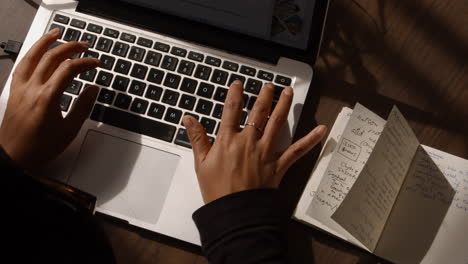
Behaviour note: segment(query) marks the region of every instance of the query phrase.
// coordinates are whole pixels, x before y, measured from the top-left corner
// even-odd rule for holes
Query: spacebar
[[[97,121],[134,132],[169,142],[171,143],[176,131],[176,127],[160,122],[146,118],[145,118],[112,108],[96,104],[91,115],[91,119]]]

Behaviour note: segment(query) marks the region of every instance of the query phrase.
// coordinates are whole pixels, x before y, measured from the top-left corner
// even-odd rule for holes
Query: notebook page
[[[434,264],[438,263],[467,264],[468,260],[468,160],[463,159],[423,145],[419,150],[401,190],[378,245],[376,253],[381,256],[398,263],[417,263]]]
[[[411,128],[398,109],[394,107],[391,112],[384,129],[372,153],[357,180],[345,199],[341,204],[332,217],[332,218],[373,252],[376,246],[409,168],[417,150],[419,143]]]
[[[385,120],[384,120],[361,105],[357,103],[345,128],[337,147],[331,158],[330,162],[324,171],[324,175],[306,212],[307,215],[315,219],[328,227],[341,233],[345,233],[349,235],[343,228],[330,218],[353,185],[367,160],[385,125]],[[348,240],[355,240],[351,235]]]

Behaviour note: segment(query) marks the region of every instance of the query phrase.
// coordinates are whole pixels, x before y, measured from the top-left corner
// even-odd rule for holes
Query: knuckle
[[[240,100],[230,99],[225,103],[225,107],[226,107],[231,110],[237,110],[242,109],[243,104]]]
[[[48,63],[49,63],[55,60],[56,54],[56,52],[54,50],[50,50],[48,51],[43,55],[42,59]]]
[[[267,112],[268,111],[268,107],[262,102],[258,102],[254,107],[254,111],[260,113],[258,114],[263,114]]]
[[[74,62],[71,60],[67,60],[63,62],[62,62],[60,67],[61,67],[63,71],[68,72],[72,72],[75,67],[75,62]]]

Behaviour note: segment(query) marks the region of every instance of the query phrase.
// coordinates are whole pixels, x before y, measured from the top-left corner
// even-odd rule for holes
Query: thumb
[[[201,162],[206,156],[211,148],[210,142],[203,127],[194,117],[188,115],[183,118],[184,125],[187,129],[188,136],[192,145],[194,156],[196,163]]]
[[[98,93],[100,89],[96,86],[87,86],[80,95],[76,101],[73,107],[65,119],[65,124],[67,129],[73,133],[74,135],[78,133],[87,117],[88,117],[91,111]]]

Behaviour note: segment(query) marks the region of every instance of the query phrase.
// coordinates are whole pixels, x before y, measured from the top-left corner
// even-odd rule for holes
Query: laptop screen
[[[204,23],[228,30],[233,31],[287,46],[303,50],[307,49],[310,36],[312,20],[316,0],[244,0],[240,1],[224,0],[123,0],[123,1],[153,9],[166,13],[195,21]]]

